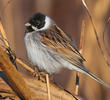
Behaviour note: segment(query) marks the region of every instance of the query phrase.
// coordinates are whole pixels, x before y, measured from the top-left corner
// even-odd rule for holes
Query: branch
[[[20,98],[24,100],[33,100],[32,97],[30,90],[26,84],[24,80],[20,74],[16,69],[14,65],[11,63],[9,58],[2,48],[0,46],[0,67],[3,71],[9,82],[9,83],[14,91],[15,91]]]

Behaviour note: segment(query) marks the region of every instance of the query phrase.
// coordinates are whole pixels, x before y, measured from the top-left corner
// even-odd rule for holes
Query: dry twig
[[[3,71],[9,82],[12,88],[17,94],[21,99],[26,100],[32,100],[32,96],[30,90],[26,84],[24,80],[17,70],[16,70],[15,66],[11,63],[9,58],[2,48],[0,46],[0,67]]]
[[[83,55],[84,42],[84,36],[85,24],[84,19],[82,22],[81,32],[80,39],[80,45],[79,50],[82,55]],[[78,95],[79,85],[79,75],[77,71],[76,74],[76,85],[75,94]]]
[[[102,46],[101,46],[100,41],[99,41],[98,34],[96,30],[96,28],[91,15],[92,16],[84,0],[82,0],[82,2],[88,14],[89,17],[94,31],[95,35],[99,48],[100,49],[101,53],[102,54],[107,65],[110,66],[110,64],[106,56],[106,54],[104,52],[103,48],[102,48]],[[106,49],[107,50],[107,49]],[[106,52],[107,52],[107,51]]]
[[[48,100],[51,100],[50,87],[49,82],[49,78],[48,74],[46,74],[46,78],[47,86],[48,96]]]
[[[104,36],[102,36],[105,49],[107,52],[107,53],[109,56],[110,57],[109,49],[106,47],[105,38],[105,34],[108,27],[110,23],[110,17],[109,17],[106,24],[104,28],[103,35]]]

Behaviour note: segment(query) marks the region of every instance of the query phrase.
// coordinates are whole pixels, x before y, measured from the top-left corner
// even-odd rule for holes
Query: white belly
[[[36,42],[31,39],[32,38],[32,34],[28,33],[27,35],[26,33],[25,39],[24,37],[26,47],[27,53],[29,59],[33,64],[38,66],[40,68],[38,69],[44,70],[51,74],[52,73],[59,72],[62,67],[63,67],[61,63],[59,62],[61,58],[57,55],[48,49],[44,46],[43,45],[40,41],[36,41]]]

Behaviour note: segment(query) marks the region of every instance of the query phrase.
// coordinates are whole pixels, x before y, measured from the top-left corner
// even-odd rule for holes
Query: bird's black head
[[[38,29],[42,28],[45,24],[45,15],[41,13],[38,13],[34,15],[29,19],[29,23],[34,26],[38,28]]]
[[[31,32],[32,31],[34,31],[34,28],[39,29],[43,28],[45,24],[45,18],[46,16],[45,15],[41,13],[36,13],[38,14],[34,14],[29,20],[28,23],[25,24],[25,25],[27,29],[27,30]]]

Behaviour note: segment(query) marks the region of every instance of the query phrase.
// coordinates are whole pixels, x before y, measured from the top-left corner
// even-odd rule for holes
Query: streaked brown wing
[[[71,39],[69,39],[69,38],[61,29],[56,26],[53,26],[53,27],[47,30],[43,31],[40,32],[41,36],[42,36],[41,40],[43,44],[44,44],[49,48],[54,51],[58,53],[58,56],[59,54],[62,58],[71,63],[74,65],[78,66],[76,67],[81,67],[81,69],[86,69],[84,68],[86,67],[82,68],[83,67],[82,64],[83,66],[82,62],[85,61],[85,60],[78,51],[75,47],[76,46],[69,44],[71,43]]]

